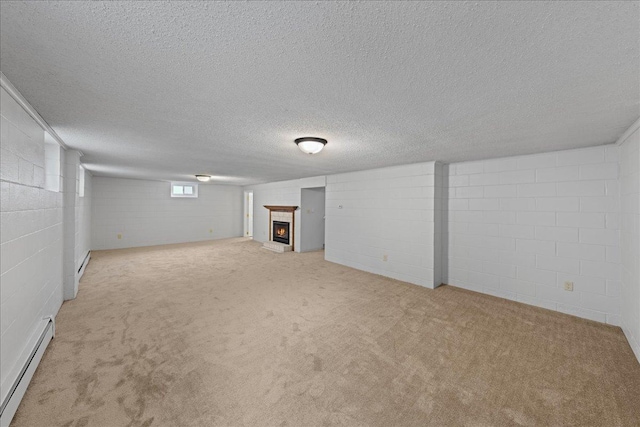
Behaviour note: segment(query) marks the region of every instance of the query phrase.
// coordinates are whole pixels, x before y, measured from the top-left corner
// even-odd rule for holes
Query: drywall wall
[[[170,182],[112,178],[93,176],[92,181],[92,249],[112,249],[199,241],[242,236],[243,230],[242,218],[243,206],[243,198],[242,187],[210,184],[199,184],[198,198],[170,198]]]
[[[260,242],[268,241],[269,237],[269,211],[263,206],[268,205],[293,206],[301,206],[301,189],[306,188],[314,188],[325,187],[326,178],[323,176],[293,180],[254,185],[245,187],[245,191],[252,191],[254,195],[253,204],[254,221],[253,232],[253,239]],[[298,230],[294,232],[294,248],[296,252],[300,252],[301,233]],[[295,213],[295,223],[300,224],[301,216],[301,212],[299,208]]]
[[[619,148],[613,145],[590,148],[456,164],[449,165],[448,236],[448,283],[453,285],[616,325],[620,324],[620,240],[619,236],[620,208],[618,173]],[[563,289],[565,281],[573,282],[574,290],[570,292]]]
[[[62,286],[63,228],[63,193],[45,190],[44,149],[44,131],[30,116],[3,88],[0,95],[1,132],[0,203],[1,228],[0,265],[1,273],[0,316],[0,379],[1,401],[20,372],[41,331],[42,319],[46,316],[56,316],[63,300]]]
[[[299,229],[301,234],[300,245],[300,251],[303,252],[323,249],[325,241],[325,187],[319,188],[305,188],[301,189],[300,222]]]
[[[440,284],[434,266],[434,248],[435,162],[430,162],[327,176],[326,192],[326,237],[325,256],[327,260],[385,276],[432,288]]]
[[[636,121],[635,130],[628,137],[621,141],[621,154],[620,158],[621,230],[621,326],[636,356],[640,362],[640,130]]]

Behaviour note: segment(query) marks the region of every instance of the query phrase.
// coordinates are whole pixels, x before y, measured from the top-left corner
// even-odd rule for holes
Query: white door
[[[245,237],[253,237],[253,192],[245,192]]]

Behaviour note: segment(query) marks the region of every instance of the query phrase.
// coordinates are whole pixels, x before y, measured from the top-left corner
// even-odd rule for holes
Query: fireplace
[[[294,251],[295,233],[295,212],[298,206],[287,206],[265,205],[263,206],[269,210],[269,224],[268,228],[269,234],[269,240],[263,243],[263,248],[280,253]]]
[[[290,223],[288,222],[277,221],[273,221],[273,225],[272,236],[273,241],[278,242],[289,245],[290,241]]]

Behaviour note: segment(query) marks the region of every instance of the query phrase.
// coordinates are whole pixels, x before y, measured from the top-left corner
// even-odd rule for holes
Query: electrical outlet
[[[573,291],[573,289],[574,283],[569,281],[565,281],[564,284],[564,290],[569,291]]]
[[[386,261],[384,262],[388,261],[388,256],[389,255],[385,254],[383,256],[383,261]]]
[[[117,239],[122,239],[122,234],[120,233],[117,234]]]

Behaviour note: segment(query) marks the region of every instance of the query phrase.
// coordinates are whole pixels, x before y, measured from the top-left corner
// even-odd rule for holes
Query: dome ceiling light
[[[294,142],[299,146],[300,150],[308,154],[315,154],[321,151],[327,143],[326,139],[314,137],[303,137],[301,138],[297,138]]]
[[[210,181],[211,177],[210,175],[196,174],[195,176],[198,181],[202,182],[206,182]]]

